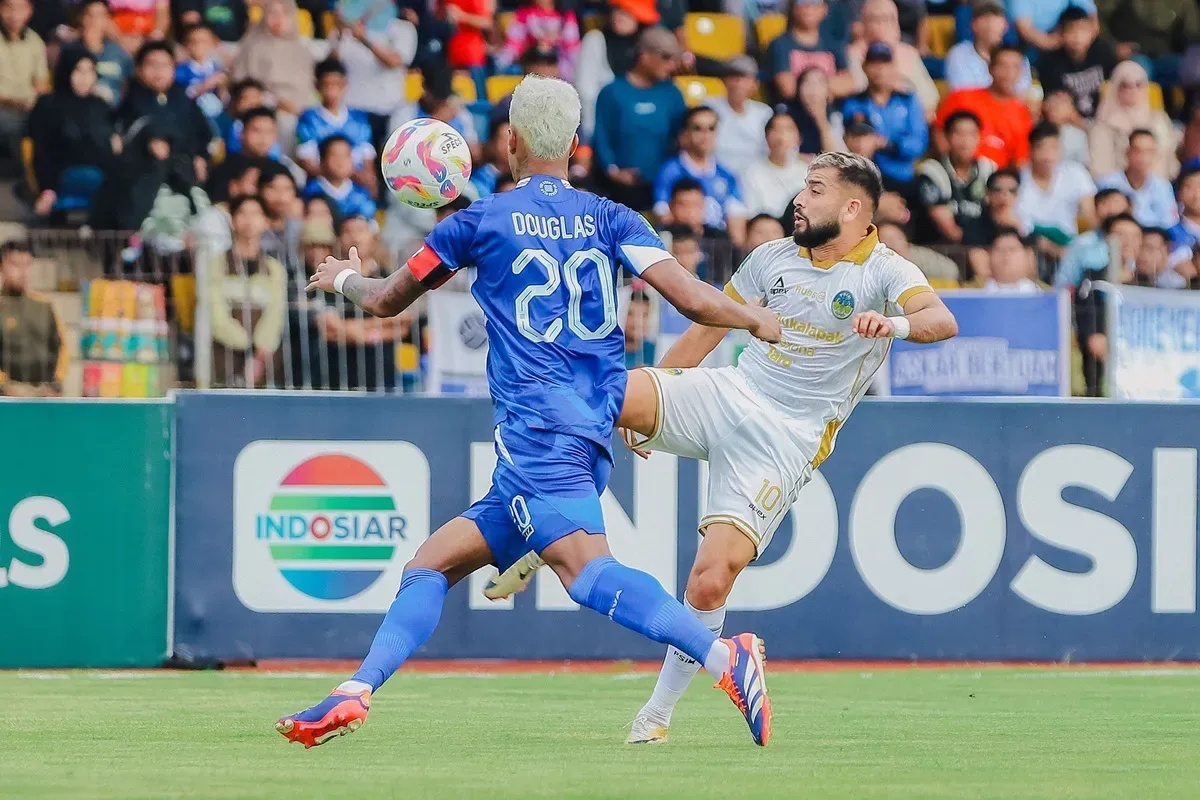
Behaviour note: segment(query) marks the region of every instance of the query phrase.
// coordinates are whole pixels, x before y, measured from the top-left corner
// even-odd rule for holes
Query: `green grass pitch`
[[[1081,670],[968,669],[772,674],[775,726],[769,748],[756,749],[732,703],[698,678],[677,710],[669,744],[652,746],[624,746],[626,727],[654,684],[649,674],[457,675],[399,674],[375,699],[369,721],[360,731],[310,751],[284,741],[271,727],[276,717],[320,699],[337,680],[331,676],[293,677],[253,673],[0,673],[0,797],[6,798],[446,798],[903,798],[916,800],[990,798],[1109,798],[1127,800],[1200,797],[1200,670]]]

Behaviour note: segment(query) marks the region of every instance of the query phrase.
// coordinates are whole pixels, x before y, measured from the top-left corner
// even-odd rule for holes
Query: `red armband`
[[[453,271],[443,264],[439,256],[428,246],[423,247],[407,261],[407,266],[420,283],[428,289],[435,289],[446,282],[453,275]]]

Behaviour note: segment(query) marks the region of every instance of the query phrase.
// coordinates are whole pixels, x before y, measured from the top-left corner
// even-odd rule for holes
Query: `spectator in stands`
[[[715,112],[718,120],[715,158],[740,178],[748,165],[766,156],[767,147],[763,134],[764,128],[772,116],[771,107],[752,99],[758,90],[757,64],[749,55],[734,56],[728,63],[724,82],[726,89],[726,97],[710,97],[704,103]]]
[[[664,165],[655,183],[654,192],[654,212],[664,224],[671,224],[670,203],[673,188],[678,180],[687,177],[699,182],[705,194],[705,223],[712,227],[727,230],[733,243],[739,246],[744,240],[747,215],[739,184],[735,175],[715,158],[717,115],[712,109],[702,106],[688,110],[684,116],[680,136],[680,153]]]
[[[271,107],[265,87],[260,82],[253,79],[246,79],[232,85],[230,89],[230,100],[222,116],[215,122],[223,143],[226,154],[240,152],[243,127],[242,117],[252,110],[264,107]],[[281,149],[273,155],[281,155]]]
[[[1178,79],[1181,59],[1179,55],[1187,46],[1200,40],[1200,10],[1192,0],[1099,0],[1097,4],[1101,26],[1109,43],[1114,46],[1119,57],[1123,59],[1137,58],[1152,66],[1155,80],[1166,88],[1173,87]]]
[[[528,4],[518,8],[504,33],[506,41],[495,57],[497,67],[503,69],[520,63],[526,51],[535,47],[551,48],[556,50],[560,75],[563,80],[573,81],[580,50],[580,32],[575,13],[560,0],[533,0]]]
[[[1095,20],[1096,8],[1094,0],[1011,0],[1009,7],[1009,15],[1022,41],[1040,51],[1052,51],[1059,47],[1062,42],[1062,37],[1057,29],[1063,13],[1070,7],[1075,6],[1081,8]]]
[[[668,216],[672,221],[668,229],[677,233],[680,228],[689,230],[698,238],[717,240],[728,240],[728,233],[724,229],[708,224],[706,216],[706,199],[702,183],[692,178],[681,178],[672,186]]]
[[[1022,171],[1020,189],[1017,199],[1017,215],[1029,221],[1040,251],[1060,255],[1062,250],[1078,233],[1079,221],[1083,221],[1089,228],[1095,225],[1094,197],[1097,189],[1088,171],[1079,165],[1062,160],[1057,128],[1048,123],[1041,123],[1030,133],[1030,165]]]
[[[91,55],[96,60],[98,81],[95,93],[113,107],[118,106],[123,98],[126,85],[134,70],[133,60],[125,49],[109,35],[112,28],[111,16],[107,0],[83,0],[75,6],[77,40],[63,49],[63,56],[73,50],[80,49]]]
[[[176,67],[176,82],[184,87],[188,96],[197,102],[201,109],[210,120],[217,120],[223,111],[223,104],[219,95],[228,83],[228,75],[214,55],[218,42],[211,28],[203,24],[197,24],[187,29],[182,36],[187,59]]]
[[[586,143],[591,143],[595,124],[595,107],[600,91],[617,77],[625,75],[634,65],[637,55],[637,42],[641,31],[659,21],[659,15],[653,3],[648,0],[615,0],[609,3],[606,20],[601,28],[590,31],[583,35],[575,84],[581,98],[582,114],[580,137]]]
[[[166,39],[170,25],[170,9],[169,0],[108,0],[112,13],[112,19],[119,36],[127,50],[134,52],[147,40],[161,41]]]
[[[1172,248],[1172,267],[1176,267],[1181,261],[1191,258],[1194,252],[1200,252],[1200,167],[1193,167],[1184,168],[1177,181],[1177,192],[1180,209],[1180,217],[1178,222],[1171,230]]]
[[[257,387],[278,382],[279,376],[276,361],[286,319],[287,273],[279,259],[264,252],[262,244],[268,223],[261,199],[255,196],[237,197],[230,205],[234,246],[228,253],[216,256],[203,272],[208,282],[211,308],[213,380],[217,386]]]
[[[66,366],[67,351],[62,325],[51,304],[28,291],[29,273],[33,260],[29,246],[21,242],[11,241],[0,246],[0,395],[11,397],[51,397],[60,395]]]
[[[855,119],[848,124],[845,135],[846,148],[849,152],[874,161],[877,154],[884,145],[884,141],[867,119]],[[893,219],[903,224],[907,223],[911,217],[906,199],[896,191],[886,188],[880,199],[876,216]],[[783,219],[786,228],[790,215]]]
[[[510,129],[509,122],[502,120],[491,120],[488,140],[483,147],[483,163],[476,166],[472,171],[470,182],[477,198],[485,197],[495,192],[497,180],[508,171],[507,151]]]
[[[650,331],[651,315],[651,298],[643,291],[633,291],[624,326],[626,347],[625,360],[627,369],[643,366],[651,366],[655,365],[655,341]]]
[[[973,6],[971,18],[971,39],[956,44],[947,54],[945,64],[946,81],[950,91],[987,88],[991,85],[992,79],[989,67],[993,52],[1003,42],[1009,26],[1004,5],[998,0],[982,0]],[[1020,76],[1015,86],[1015,92],[1021,96],[1027,95],[1032,85],[1032,76],[1028,58],[1023,60]]]
[[[899,89],[901,82],[891,47],[879,41],[868,48],[862,65],[867,77],[867,89],[860,94],[847,99],[843,105],[844,119],[869,122],[884,142],[875,159],[883,176],[885,188],[907,197],[911,194],[916,160],[923,156],[929,145],[929,129],[920,103],[916,97]]]
[[[800,75],[797,83],[796,94],[786,105],[786,109],[796,123],[800,136],[800,154],[813,156],[819,153],[844,150],[846,146],[843,137],[843,118],[840,112],[831,112],[829,105],[831,99],[828,80],[819,68],[811,67]]]
[[[972,111],[982,124],[981,139],[978,155],[989,159],[999,167],[1025,164],[1029,155],[1029,133],[1033,127],[1033,118],[1025,104],[1018,95],[1016,89],[1024,62],[1024,56],[1018,47],[1000,44],[993,53],[990,68],[993,83],[987,88],[969,89],[952,92],[940,107],[935,124],[937,130],[942,130],[949,115],[960,110]],[[938,150],[945,152],[945,141],[939,141]]]
[[[414,63],[418,47],[418,32],[413,22],[398,17],[387,19],[383,25],[369,26],[362,22],[351,24],[338,16],[338,23],[328,37],[329,54],[344,66],[347,86],[343,102],[348,106],[366,113],[373,133],[371,142],[379,150],[391,132],[390,117],[407,104],[406,85],[407,66]]]
[[[1090,159],[1087,128],[1088,124],[1079,113],[1073,97],[1066,88],[1060,88],[1046,94],[1042,107],[1043,121],[1056,125],[1059,129],[1064,161],[1070,161],[1087,167]]]
[[[982,287],[985,291],[994,292],[1002,291],[1023,293],[1039,293],[1043,288],[1033,279],[1035,259],[1027,241],[1017,229],[1005,227],[998,230],[991,246],[989,262],[991,270],[991,274]]]
[[[299,117],[296,128],[297,146],[295,151],[298,162],[310,177],[317,177],[321,171],[319,144],[331,135],[340,134],[351,143],[356,182],[372,192],[377,191],[376,170],[376,150],[373,143],[372,127],[365,112],[347,107],[344,99],[347,91],[347,77],[344,65],[334,57],[317,64],[316,70],[317,88],[321,105],[306,109]]]
[[[28,116],[40,95],[50,89],[46,49],[42,39],[27,26],[33,13],[29,0],[0,0],[0,151],[4,152],[15,162],[20,158],[20,142],[24,132]]]
[[[1158,144],[1153,134],[1146,130],[1136,130],[1129,136],[1125,170],[1106,176],[1097,183],[1100,188],[1116,188],[1132,200],[1132,215],[1144,228],[1159,228],[1170,229],[1179,222],[1178,203],[1170,183],[1153,172],[1159,161]]]
[[[42,216],[50,215],[61,192],[72,197],[88,197],[103,179],[103,171],[111,166],[113,130],[108,104],[92,93],[97,81],[96,61],[82,49],[73,49],[61,55],[55,67],[53,93],[40,97],[29,118],[28,133],[34,144],[33,161],[34,174],[40,193],[35,202],[35,211]]]
[[[1163,228],[1151,226],[1143,226],[1141,243],[1134,266],[1133,285],[1170,289],[1186,289],[1189,281],[1170,265],[1170,233]]]
[[[1110,251],[1105,232],[1109,220],[1119,216],[1129,216],[1132,207],[1128,198],[1118,189],[1100,189],[1094,198],[1099,227],[1082,234],[1074,239],[1066,249],[1055,273],[1054,280],[1055,287],[1072,289],[1079,286],[1085,273],[1103,272],[1109,267]]]
[[[929,248],[911,244],[903,227],[899,222],[885,218],[879,218],[876,223],[879,239],[885,245],[918,267],[928,280],[944,286],[958,286],[960,271],[957,265],[948,257]]]
[[[616,78],[601,90],[597,100],[595,129],[593,140],[595,182],[599,193],[636,210],[648,210],[654,202],[653,182],[661,171],[674,145],[686,107],[682,94],[670,79],[680,54],[680,47],[675,37],[663,29],[649,28],[639,38],[637,59],[633,68],[624,76]]]
[[[134,134],[141,125],[151,122],[176,132],[171,145],[175,155],[185,156],[192,160],[194,174],[202,180],[207,179],[207,161],[212,135],[212,129],[202,110],[175,81],[176,64],[172,45],[159,41],[148,41],[137,53],[135,60],[136,68],[136,79],[130,86],[114,117],[118,133],[127,138]]]
[[[260,107],[251,110],[243,115],[241,136],[237,151],[227,155],[223,162],[214,168],[208,184],[208,193],[214,202],[228,201],[232,196],[226,193],[228,183],[234,174],[243,174],[248,166],[258,170],[261,176],[272,177],[278,174],[292,172],[292,163],[279,155],[278,130],[274,112],[270,108]],[[248,193],[255,193],[253,189]]]
[[[471,70],[477,82],[481,83],[482,72],[486,65],[487,57],[487,42],[485,37],[493,30],[495,11],[495,0],[445,0],[441,5],[445,18],[455,29],[447,44],[446,53],[450,68]]]
[[[819,69],[826,78],[836,96],[844,96],[853,92],[854,86],[847,72],[847,64],[844,45],[821,33],[821,24],[828,14],[828,7],[825,0],[789,0],[787,15],[789,24],[787,31],[768,46],[766,56],[766,65],[771,74],[776,97],[784,102],[797,96],[797,84],[800,76],[810,69]]]
[[[344,135],[335,134],[321,141],[319,148],[321,174],[311,179],[302,194],[306,199],[317,196],[326,197],[331,206],[343,219],[352,215],[358,215],[370,220],[375,220],[376,204],[371,192],[354,181],[353,146]]]
[[[939,241],[961,244],[964,239],[964,231],[983,216],[987,181],[997,168],[989,159],[975,157],[979,143],[981,126],[978,118],[970,111],[959,111],[947,117],[943,127],[948,147],[947,156],[924,161],[919,168],[916,194],[924,211],[917,219],[923,229],[919,239],[923,241]]]
[[[1011,168],[997,170],[987,179],[984,212],[978,219],[963,226],[963,245],[968,247],[968,261],[974,281],[980,284],[990,276],[989,259],[989,248],[998,230],[1005,227],[1014,227],[1025,237],[1030,231],[1030,224],[1021,218],[1017,212],[1016,203],[1021,181],[1019,174]]]
[[[268,223],[263,239],[263,251],[276,255],[290,269],[300,256],[300,237],[303,225],[303,205],[299,197],[296,183],[288,173],[260,174],[257,187]]]
[[[1175,155],[1177,138],[1170,120],[1164,111],[1151,109],[1147,73],[1141,65],[1133,61],[1124,61],[1113,70],[1110,90],[1100,102],[1090,134],[1091,169],[1094,175],[1103,176],[1111,174],[1123,168],[1129,136],[1135,131],[1141,129],[1151,131],[1158,143],[1159,160],[1154,169],[1154,173],[1170,180],[1178,171],[1179,165]]]
[[[171,0],[173,24],[173,30],[184,30],[194,25],[203,24],[209,27],[220,42],[232,44],[240,40],[245,33],[249,20],[248,10],[245,0]]]
[[[799,134],[794,121],[788,113],[776,112],[768,121],[765,128],[767,156],[750,164],[743,173],[742,190],[747,216],[766,214],[776,219],[787,212],[793,199],[804,187],[808,170],[807,163],[800,158],[798,150]]]
[[[702,279],[708,277],[706,267],[706,259],[700,236],[693,227],[682,225],[671,225],[665,231],[670,242],[669,248],[672,256],[690,273]]]
[[[280,138],[285,154],[290,153],[295,141],[296,119],[310,103],[313,94],[314,78],[314,59],[297,32],[297,10],[294,0],[263,0],[263,19],[250,28],[239,44],[230,70],[232,79],[236,81],[252,78],[262,83],[275,100]]]
[[[1097,109],[1103,84],[1109,78],[1117,64],[1117,59],[1109,44],[1098,39],[1098,29],[1095,17],[1079,6],[1070,6],[1061,15],[1059,25],[1061,32],[1061,46],[1040,55],[1038,66],[1039,77],[1045,94],[1064,89],[1070,93],[1081,116],[1089,120],[1093,118]]]
[[[1102,267],[1094,271],[1084,271],[1074,296],[1075,321],[1079,347],[1082,355],[1083,371],[1087,396],[1101,396],[1104,384],[1104,372],[1108,354],[1106,315],[1104,293],[1096,288],[1096,282],[1108,280],[1110,261],[1115,261],[1121,271],[1120,282],[1127,283],[1134,281],[1134,267],[1141,248],[1142,230],[1130,214],[1120,214],[1108,219],[1101,228],[1106,244],[1111,241],[1120,250],[1104,260]]]
[[[897,80],[894,91],[912,94],[917,98],[926,118],[932,118],[937,111],[940,95],[916,47],[901,40],[898,12],[895,0],[865,0],[862,10],[863,38],[847,47],[847,59],[855,90],[860,92],[868,89],[868,79],[863,68],[871,45],[882,44],[888,47],[893,56],[897,70]]]
[[[553,47],[535,46],[526,50],[521,58],[520,69],[527,75],[533,74],[544,77],[561,78],[560,73],[558,53]],[[508,120],[512,99],[512,92],[494,103],[489,114],[489,121],[495,119]]]
[[[759,214],[748,221],[747,228],[747,238],[743,249],[747,254],[763,244],[780,239],[785,237],[784,229],[777,216],[772,216],[768,214]]]
[[[414,118],[431,118],[447,123],[463,136],[472,149],[472,156],[478,160],[479,141],[472,114],[464,106],[452,90],[450,73],[445,71],[431,73],[425,77],[424,92],[416,104],[404,106],[392,117],[389,128],[393,130]]]

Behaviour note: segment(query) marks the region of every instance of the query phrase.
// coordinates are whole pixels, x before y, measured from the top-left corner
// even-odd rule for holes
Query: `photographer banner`
[[[1111,368],[1109,376],[1110,395],[1116,398],[1136,400],[1172,400],[1184,398],[1200,398],[1200,292],[1125,286],[1115,288],[1106,284]]]
[[[959,323],[959,333],[955,338],[932,345],[916,344],[901,340],[894,341],[886,366],[877,382],[883,393],[895,396],[1070,396],[1070,309],[1066,293],[985,292],[978,290],[951,290],[938,292]]]
[[[730,600],[729,630],[756,630],[781,658],[1163,660],[1200,658],[1197,630],[1197,444],[1200,440],[1200,405],[867,401],[838,436],[837,449],[802,493],[768,550],[741,576]],[[487,491],[495,459],[488,402],[468,399],[182,393],[178,401],[176,651],[194,658],[362,657],[398,586],[404,563],[433,531]],[[486,574],[476,574],[451,591],[438,630],[418,655],[433,658],[660,658],[663,649],[574,604],[551,572],[543,570],[528,591],[505,603],[489,603],[480,593]],[[612,550],[680,596],[696,549],[705,475],[703,465],[659,453],[642,462],[619,447],[604,507]]]

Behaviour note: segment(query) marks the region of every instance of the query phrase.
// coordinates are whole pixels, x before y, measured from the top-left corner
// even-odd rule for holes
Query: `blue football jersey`
[[[483,198],[439,223],[425,240],[425,247],[408,262],[411,270],[426,286],[437,286],[455,271],[472,265],[478,269],[471,291],[485,314],[489,339],[488,378],[498,423],[515,418],[532,428],[588,438],[607,450],[623,401],[626,384],[624,336],[617,315],[617,266],[622,266],[635,275],[670,256],[649,224],[634,211],[595,195],[578,190],[562,179],[535,175],[520,182],[515,189]]]
[[[343,107],[340,113],[335,114],[322,106],[305,109],[298,119],[296,129],[297,146],[295,151],[298,157],[317,161],[320,143],[333,135],[342,135],[348,139],[352,148],[352,156],[356,168],[361,168],[364,163],[376,157],[371,127],[365,112]]]

